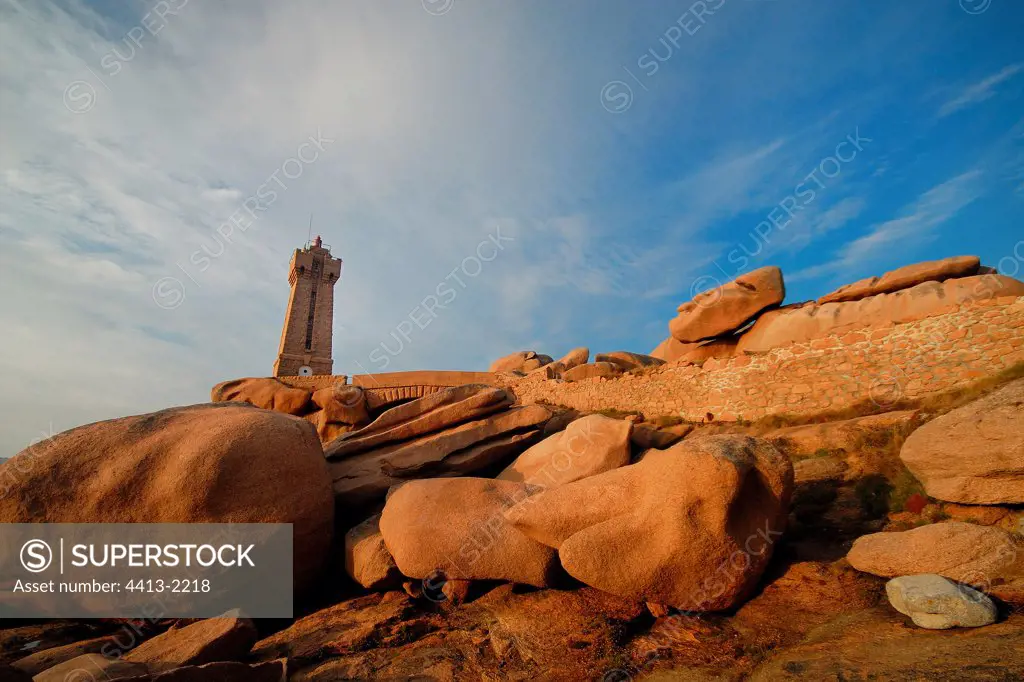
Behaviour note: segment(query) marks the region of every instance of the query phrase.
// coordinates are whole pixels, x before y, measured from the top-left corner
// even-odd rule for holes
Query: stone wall
[[[702,365],[668,365],[638,374],[628,374],[612,379],[595,378],[572,383],[532,376],[510,383],[521,402],[546,402],[588,411],[607,409],[642,412],[646,417],[671,414],[698,421],[710,412],[718,419],[754,419],[777,413],[806,414],[845,407],[868,400],[885,407],[902,398],[915,398],[947,390],[1024,362],[1024,298],[1004,297],[971,303],[941,315],[885,328],[863,329],[772,350],[762,354],[740,356],[726,360],[709,360]]]

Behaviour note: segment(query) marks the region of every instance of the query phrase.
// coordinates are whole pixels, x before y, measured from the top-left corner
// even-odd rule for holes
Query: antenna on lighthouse
[[[309,227],[306,244],[308,248],[308,246],[311,240],[312,236],[312,220],[313,216],[312,212],[311,212],[309,220]]]

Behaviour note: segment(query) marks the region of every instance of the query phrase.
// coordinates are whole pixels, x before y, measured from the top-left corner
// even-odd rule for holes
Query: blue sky
[[[346,265],[336,291],[335,372],[484,368],[497,356],[527,347],[557,356],[576,345],[647,352],[665,337],[676,306],[697,291],[764,264],[783,267],[790,302],[816,297],[842,284],[910,262],[973,252],[1012,275],[1023,269],[1024,131],[1024,4],[1010,0],[641,2],[413,0],[390,2],[65,2],[6,0],[0,4],[0,40],[15,58],[0,63],[0,282],[4,353],[0,354],[0,456],[12,454],[35,438],[85,422],[207,400],[210,386],[224,379],[271,372],[287,297],[287,258],[306,240],[309,218]],[[445,283],[456,295],[431,317],[416,307]],[[227,222],[262,190],[258,215],[225,229]]]

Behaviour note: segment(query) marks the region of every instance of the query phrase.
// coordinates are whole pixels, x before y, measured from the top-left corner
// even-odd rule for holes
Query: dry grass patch
[[[966,386],[923,398],[919,402],[922,409],[939,414],[947,412],[974,401],[1010,382],[1024,377],[1024,361],[996,374],[978,380]]]
[[[648,421],[649,424],[657,428],[665,428],[682,424],[685,420],[681,417],[676,415],[660,415],[652,418]]]
[[[625,411],[612,408],[607,408],[598,410],[594,413],[615,419],[624,419],[630,416],[638,417],[642,418],[642,413],[638,411]]]

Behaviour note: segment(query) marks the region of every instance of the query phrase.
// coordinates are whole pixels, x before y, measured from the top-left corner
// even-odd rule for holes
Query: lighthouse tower
[[[279,353],[274,365],[274,376],[332,375],[332,339],[334,287],[341,275],[342,259],[331,257],[330,248],[324,245],[319,235],[302,249],[296,249],[291,259],[289,277],[291,288],[288,306],[280,341]]]

